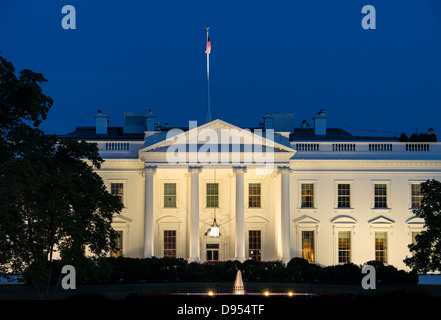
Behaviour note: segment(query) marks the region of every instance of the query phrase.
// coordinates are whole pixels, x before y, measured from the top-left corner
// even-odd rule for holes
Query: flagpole
[[[210,94],[209,75],[209,56],[210,52],[208,51],[206,51],[207,59],[207,106],[208,110],[207,115],[207,122],[209,122],[211,121],[210,102]],[[210,27],[206,27],[207,33],[207,44],[208,46],[209,38],[209,31]]]

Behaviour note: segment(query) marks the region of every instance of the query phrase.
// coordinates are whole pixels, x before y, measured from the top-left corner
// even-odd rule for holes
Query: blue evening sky
[[[441,0],[331,0],[280,1],[234,0],[179,1],[45,0],[0,0],[0,51],[2,56],[14,63],[17,71],[27,68],[43,74],[48,81],[43,86],[45,93],[54,99],[54,104],[42,128],[49,133],[61,134],[70,132],[80,125],[94,125],[94,116],[99,108],[110,115],[110,125],[122,125],[123,112],[146,112],[150,107],[163,125],[167,122],[172,126],[187,126],[189,120],[205,121],[207,98],[206,67],[206,26],[210,26],[211,53],[210,66],[211,107],[213,116],[239,126],[257,126],[266,112],[294,112],[298,127],[304,119],[310,122],[317,111],[325,108],[330,126],[347,128],[342,123],[358,128],[400,133],[426,132],[429,127],[441,132]],[[373,5],[376,10],[376,30],[364,30],[361,26],[363,15],[360,11],[364,5]],[[64,30],[61,25],[63,5],[73,5],[76,10],[76,30]]]

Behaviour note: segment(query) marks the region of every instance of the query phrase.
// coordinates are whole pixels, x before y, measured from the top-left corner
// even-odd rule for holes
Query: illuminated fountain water
[[[233,290],[233,294],[238,295],[244,295],[245,293],[244,283],[243,282],[241,272],[242,271],[238,270],[234,284]]]

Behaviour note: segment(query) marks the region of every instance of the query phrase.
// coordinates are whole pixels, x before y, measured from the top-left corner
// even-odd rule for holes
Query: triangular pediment
[[[394,224],[394,221],[391,219],[387,218],[383,216],[379,216],[367,222],[371,224],[384,225],[389,225]]]
[[[238,127],[219,119],[218,119],[185,131],[180,129],[171,129],[167,133],[160,136],[151,136],[146,138],[145,147],[138,152],[142,161],[148,158],[158,158],[162,155],[173,153],[179,153],[185,157],[191,154],[197,154],[212,155],[215,153],[223,157],[227,154],[253,154],[260,153],[262,154],[273,153],[275,158],[287,161],[297,152],[289,146],[289,140],[286,145],[275,141],[277,133],[268,132],[266,137],[262,130],[255,130],[245,129]],[[158,138],[163,139],[158,142]]]
[[[294,220],[293,222],[297,224],[319,224],[320,222],[320,221],[316,219],[306,215],[301,217],[300,217]]]

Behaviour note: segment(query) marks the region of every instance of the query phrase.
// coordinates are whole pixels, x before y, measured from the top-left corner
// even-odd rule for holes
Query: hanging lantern
[[[216,221],[216,219],[214,219],[213,224],[211,226],[210,231],[209,233],[210,237],[219,237],[220,235],[219,226]]]

